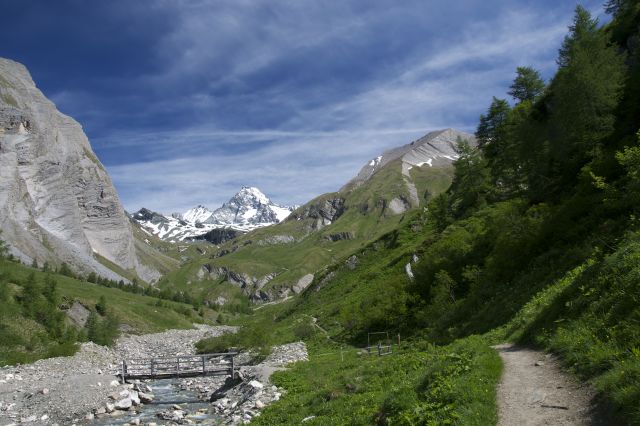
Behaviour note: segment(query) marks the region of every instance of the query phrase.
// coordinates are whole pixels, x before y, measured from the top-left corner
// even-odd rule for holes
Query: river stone
[[[141,401],[139,397],[139,393],[137,391],[131,390],[129,392],[129,397],[134,405],[139,405]]]
[[[130,409],[132,405],[132,401],[131,399],[127,397],[116,402],[115,407],[116,409],[121,410],[128,410]]]
[[[258,381],[257,380],[253,380],[249,382],[249,386],[250,386],[255,389],[263,389],[264,385]]]
[[[143,403],[148,403],[153,401],[155,395],[143,392],[138,392],[138,394],[139,400]]]

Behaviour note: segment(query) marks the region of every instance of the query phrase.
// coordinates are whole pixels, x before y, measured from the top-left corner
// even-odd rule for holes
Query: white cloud
[[[418,49],[390,70],[379,74],[356,92],[321,99],[310,108],[286,88],[276,88],[254,96],[269,94],[274,105],[292,106],[296,114],[273,128],[257,130],[220,129],[216,122],[185,124],[184,128],[163,132],[114,133],[98,143],[115,148],[145,145],[153,161],[142,163],[107,165],[128,209],[136,209],[143,206],[164,212],[181,211],[201,203],[215,207],[236,192],[241,184],[257,185],[277,202],[302,203],[324,192],[336,190],[358,171],[361,166],[386,148],[410,142],[430,130],[449,127],[472,131],[479,115],[488,105],[492,95],[503,96],[517,65],[531,65],[550,75],[555,67],[555,56],[571,17],[550,11],[507,9],[497,13],[490,21],[473,23],[470,16],[452,33],[442,34],[442,42],[427,53]],[[141,80],[160,89],[179,90],[179,83],[216,65],[212,85],[241,84],[244,76],[257,72],[294,51],[365,36],[372,22],[383,19],[385,15],[363,14],[354,20],[354,13],[341,2],[322,7],[323,3],[295,2],[284,8],[248,1],[221,2],[213,9],[210,2],[189,3],[189,7],[175,9],[181,24],[160,43],[158,55],[172,63],[163,73]],[[219,101],[202,93],[189,98],[206,108]],[[267,12],[273,21],[251,28],[251,24],[263,18]],[[172,110],[169,101],[150,108]],[[159,7],[176,7],[177,2],[165,1]],[[328,20],[333,29],[326,32]]]

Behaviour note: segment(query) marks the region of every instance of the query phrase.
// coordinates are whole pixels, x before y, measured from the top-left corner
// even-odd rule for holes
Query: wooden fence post
[[[176,370],[176,374],[178,378],[180,375],[180,357],[177,357]]]
[[[125,384],[126,366],[126,362],[123,358],[122,363],[121,374],[122,384]]]
[[[231,357],[231,376],[232,380],[235,380],[235,362],[233,354]]]
[[[202,366],[202,373],[204,376],[206,372],[205,361],[205,356],[203,356],[205,355],[201,356]]]

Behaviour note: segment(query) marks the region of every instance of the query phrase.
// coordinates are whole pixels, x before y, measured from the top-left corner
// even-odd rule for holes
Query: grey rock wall
[[[0,225],[3,239],[8,242],[13,253],[26,261],[36,260],[40,263],[47,261],[58,263],[64,261],[80,272],[93,271],[105,277],[120,278],[117,274],[98,262],[95,255],[99,255],[127,270],[136,270],[143,279],[156,272],[139,264],[136,255],[131,227],[111,180],[103,166],[96,157],[79,123],[58,111],[36,86],[24,65],[0,57]]]

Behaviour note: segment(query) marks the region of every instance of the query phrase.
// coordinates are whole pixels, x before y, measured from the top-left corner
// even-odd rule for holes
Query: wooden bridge
[[[232,353],[219,353],[196,355],[183,355],[172,357],[143,358],[122,360],[121,367],[120,376],[123,383],[127,380],[134,379],[155,379],[206,376],[225,375],[235,378],[236,370],[235,356],[238,354],[234,352]]]

